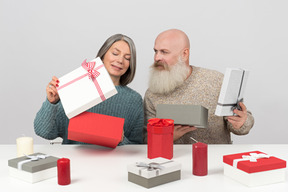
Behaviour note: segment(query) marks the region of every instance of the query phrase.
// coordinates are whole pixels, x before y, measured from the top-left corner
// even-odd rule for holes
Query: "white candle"
[[[33,138],[31,137],[20,137],[16,139],[17,149],[17,156],[20,157],[25,155],[29,155],[33,153]]]

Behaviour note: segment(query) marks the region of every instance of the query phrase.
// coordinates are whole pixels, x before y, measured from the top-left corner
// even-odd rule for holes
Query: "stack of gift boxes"
[[[68,131],[68,139],[93,144],[114,148],[117,146],[121,139],[124,125],[124,119],[122,118],[86,112],[85,111],[112,96],[118,94],[100,58],[88,62],[84,61],[81,67],[60,78],[60,82],[58,90],[65,113],[70,120]],[[183,105],[161,104],[157,106],[156,118],[149,120],[147,127],[147,156],[148,157],[127,166],[128,172],[128,181],[129,181],[144,187],[149,188],[181,179],[181,163],[173,160],[173,138],[174,124],[182,124],[194,126],[198,128],[207,128],[208,124],[208,109],[202,106],[196,105]],[[224,168],[224,175],[228,176],[248,186],[256,186],[285,181],[285,175],[286,161],[280,159],[258,151],[242,153],[223,156]],[[55,177],[58,158],[40,153],[33,154],[12,159],[8,161],[10,175],[28,182],[32,183]],[[200,176],[204,176],[208,174],[207,144],[196,141],[193,145],[193,175]],[[70,177],[63,181],[64,184],[70,184]]]

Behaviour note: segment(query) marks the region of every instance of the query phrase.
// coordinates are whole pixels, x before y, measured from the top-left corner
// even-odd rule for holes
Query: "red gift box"
[[[283,160],[273,156],[266,156],[268,155],[259,151],[251,151],[253,152],[248,152],[235,154],[227,155],[223,156],[223,162],[232,166],[234,162],[234,167],[248,173],[253,173],[267,171],[276,169],[285,168],[286,166],[286,161]],[[257,155],[253,157],[253,154],[257,154]]]
[[[173,157],[173,137],[174,125],[174,121],[170,119],[164,119],[154,118],[148,120],[147,129],[147,135],[148,133],[147,140],[148,154],[148,158],[153,159],[153,158],[162,157],[168,159],[172,159]]]
[[[124,123],[125,119],[117,117],[88,112],[84,112],[70,119],[68,129],[68,139],[76,141],[104,146],[112,148],[115,148],[119,143],[121,141]]]

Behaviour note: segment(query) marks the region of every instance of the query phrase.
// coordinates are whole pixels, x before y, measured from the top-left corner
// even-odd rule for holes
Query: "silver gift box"
[[[166,119],[173,119],[175,124],[187,125],[194,126],[198,128],[207,128],[208,124],[208,109],[200,105],[196,105],[172,104],[158,104],[156,108],[156,116],[157,118]]]

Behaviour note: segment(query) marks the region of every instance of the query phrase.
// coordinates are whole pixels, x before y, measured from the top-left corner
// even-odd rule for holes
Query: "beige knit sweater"
[[[185,134],[181,138],[173,143],[182,144],[194,143],[195,142],[189,138],[192,137],[198,141],[203,142],[209,144],[232,144],[230,133],[231,132],[237,135],[243,135],[248,134],[254,123],[254,118],[249,110],[247,114],[248,117],[246,121],[243,126],[239,129],[235,129],[225,118],[214,115],[219,96],[224,75],[221,73],[216,71],[193,66],[192,65],[193,70],[191,75],[185,81],[182,85],[172,92],[166,95],[154,94],[148,89],[145,94],[144,101],[145,124],[144,129],[144,143],[147,143],[147,131],[146,127],[148,119],[156,117],[156,106],[159,104],[183,104],[202,105],[208,109],[208,128],[199,128],[194,131]]]

